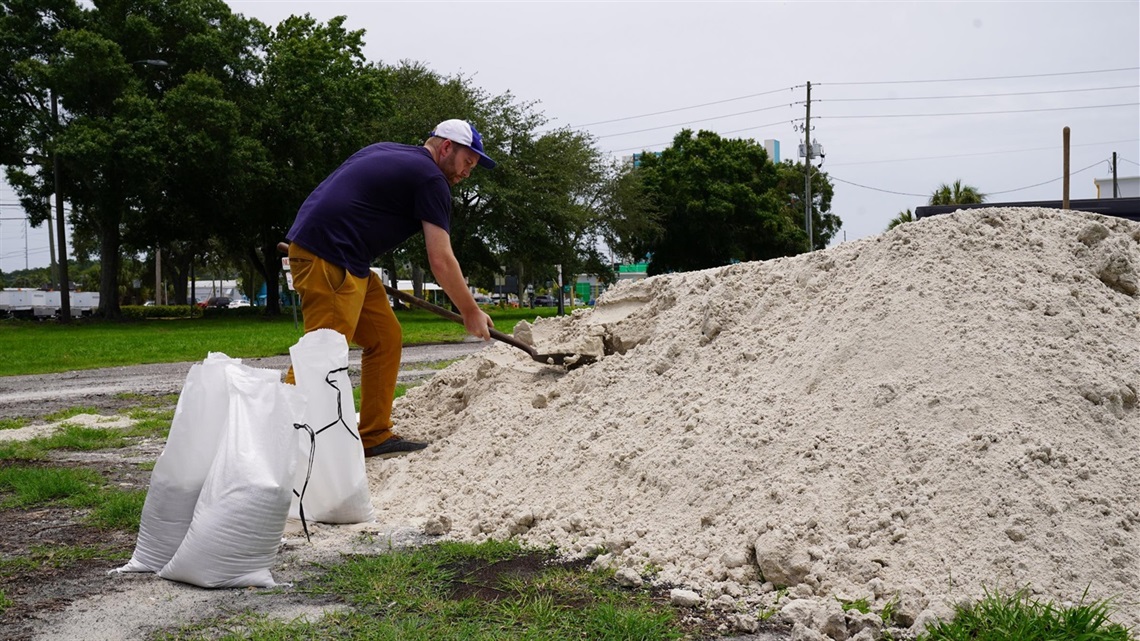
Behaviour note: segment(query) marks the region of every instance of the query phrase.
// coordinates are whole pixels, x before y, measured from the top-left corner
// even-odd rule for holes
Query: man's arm
[[[470,334],[484,340],[489,340],[490,336],[488,329],[493,326],[493,322],[489,316],[479,308],[468,288],[459,264],[452,250],[449,232],[431,222],[423,221],[423,230],[430,268],[435,279],[459,310],[463,318],[466,331]]]

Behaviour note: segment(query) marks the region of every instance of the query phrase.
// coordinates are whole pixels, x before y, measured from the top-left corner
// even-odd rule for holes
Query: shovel
[[[512,336],[489,327],[490,336],[494,339],[525,351],[535,361],[546,364],[564,366],[571,369],[592,363],[596,360],[594,356],[583,354],[555,353],[541,354],[532,346]],[[458,314],[393,288],[385,283],[384,287],[388,294],[406,303],[433,313],[462,325],[464,324],[462,316]]]
[[[568,369],[572,369],[592,363],[596,360],[595,356],[584,354],[557,353],[541,354],[532,346],[512,336],[489,327],[490,336],[494,339],[522,350],[528,354],[532,359],[543,364],[563,366]],[[408,304],[428,311],[464,326],[463,317],[456,313],[395,289],[384,283],[384,288],[389,295]],[[278,243],[278,250],[285,254],[288,254],[288,243]]]

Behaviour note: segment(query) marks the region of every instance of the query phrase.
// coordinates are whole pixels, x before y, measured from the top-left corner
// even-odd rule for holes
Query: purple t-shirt
[[[367,277],[371,260],[395,247],[422,229],[423,220],[449,231],[452,202],[448,181],[426,148],[395,143],[377,143],[362,149],[349,158],[314,190],[302,205],[287,237],[325,260],[345,268],[357,277]]]

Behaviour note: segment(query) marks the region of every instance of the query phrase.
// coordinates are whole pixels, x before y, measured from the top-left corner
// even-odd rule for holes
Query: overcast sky
[[[992,202],[1060,199],[1062,195],[1062,130],[1071,127],[1071,199],[1096,198],[1094,179],[1111,177],[1109,158],[1118,152],[1118,176],[1140,176],[1140,1],[1095,2],[425,2],[228,0],[234,11],[273,25],[292,13],[308,13],[322,21],[345,14],[349,29],[365,29],[366,57],[375,62],[418,61],[444,75],[463,74],[492,95],[510,92],[519,102],[533,102],[557,126],[580,127],[595,136],[597,147],[617,157],[666,147],[680,128],[712,130],[728,137],[779,140],[782,159],[797,160],[807,83],[812,83],[811,134],[824,148],[823,168],[836,183],[832,209],[844,222],[836,242],[879,234],[899,211],[922,205],[938,184],[959,179],[989,195]],[[24,228],[13,216],[11,190],[0,190],[0,270],[24,268]],[[28,265],[48,264],[46,227],[29,231]]]

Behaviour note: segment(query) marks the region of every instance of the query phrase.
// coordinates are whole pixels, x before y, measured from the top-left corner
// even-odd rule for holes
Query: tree
[[[963,185],[961,179],[955,181],[952,185],[944,183],[934,190],[929,201],[929,205],[941,205],[972,204],[985,202],[986,196],[973,186]]]
[[[899,225],[913,221],[914,217],[912,212],[908,207],[908,209],[900,213],[890,221],[886,229],[888,231]]]
[[[661,220],[661,214],[644,184],[642,172],[637,171],[633,163],[625,163],[611,166],[604,185],[604,195],[600,234],[607,247],[623,260],[636,262],[645,258],[653,245],[662,238],[664,231]]]
[[[600,154],[585,135],[565,129],[537,133],[547,120],[529,104],[518,104],[510,93],[492,96],[474,86],[463,76],[443,77],[416,63],[403,62],[397,67],[383,70],[393,93],[392,114],[380,125],[384,139],[411,144],[422,144],[431,128],[441,120],[457,117],[469,120],[482,132],[486,150],[499,164],[493,171],[477,170],[453,190],[454,204],[451,232],[453,246],[470,283],[489,289],[503,271],[517,275],[521,287],[528,280],[553,278],[554,265],[562,264],[564,274],[591,273],[612,277],[597,248],[597,239],[602,227],[606,170]],[[413,282],[427,261],[421,243],[406,243],[384,258],[384,265],[394,272],[395,263],[412,265]]]
[[[78,26],[83,18],[83,13],[74,0],[3,0],[0,4],[0,96],[5,97],[0,102],[0,165],[4,166],[8,181],[20,196],[20,201],[33,228],[54,218],[50,199],[55,190],[51,153],[57,128],[52,113],[52,103],[46,81],[49,62],[59,56],[57,37],[61,31]],[[42,284],[54,283],[58,286],[59,280],[49,279]]]
[[[629,240],[630,246],[645,247],[650,255],[649,273],[695,270],[743,261],[762,260],[799,253],[804,246],[802,191],[804,179],[802,166],[787,164],[777,166],[770,162],[763,147],[753,140],[725,139],[712,132],[683,130],[675,138],[672,146],[657,154],[643,154],[640,163],[641,181],[660,217],[661,232],[654,240],[652,232],[642,241]],[[814,172],[813,181],[821,186],[813,196],[813,219],[818,211],[820,218],[818,242],[825,245],[839,225],[838,218],[826,213],[830,206],[831,190],[825,174]],[[796,191],[797,174],[800,191]]]
[[[842,222],[838,215],[831,212],[831,205],[834,189],[826,173],[812,168],[811,175],[813,250],[825,248],[842,227]],[[802,229],[804,214],[803,205],[805,165],[785,161],[777,166],[778,182],[775,190],[778,200],[784,208],[785,214],[795,219],[798,227]]]
[[[119,276],[124,252],[174,241],[179,224],[198,230],[201,217],[191,217],[194,206],[179,202],[178,180],[171,180],[171,152],[183,141],[173,141],[170,134],[187,132],[173,127],[163,111],[163,96],[191,72],[210,78],[240,79],[245,74],[248,31],[221,0],[105,0],[89,10],[67,10],[62,2],[38,3],[50,7],[36,12],[15,1],[5,6],[19,8],[17,27],[39,20],[43,46],[40,50],[10,48],[7,38],[0,42],[4,57],[14,60],[32,100],[13,103],[24,109],[4,122],[21,122],[18,114],[33,111],[22,122],[40,122],[48,91],[58,96],[61,104],[60,123],[33,129],[14,142],[32,148],[34,156],[45,158],[57,153],[62,165],[63,190],[72,207],[73,242],[85,252],[92,244],[87,238],[97,239],[100,269],[100,314],[111,319],[119,316]],[[47,211],[48,172],[8,167],[8,173],[31,211]],[[146,61],[162,59],[166,69],[154,70]],[[190,91],[196,86],[210,92],[209,81],[192,83]]]
[[[169,67],[162,69],[136,64],[139,73],[147,78],[149,91],[158,102],[161,125],[165,134],[160,154],[164,161],[157,188],[149,193],[159,196],[137,208],[125,231],[124,245],[133,252],[161,249],[163,270],[174,284],[175,301],[187,303],[187,287],[196,261],[205,251],[209,239],[233,228],[232,220],[243,215],[240,195],[256,167],[251,161],[260,144],[246,133],[239,104],[250,100],[252,80],[261,63],[255,51],[264,44],[267,31],[263,24],[233,14],[225,3],[217,0],[185,0],[148,4],[145,15],[149,27],[124,45],[129,57],[143,59],[160,54]],[[182,34],[172,47],[163,34]]]
[[[244,212],[225,233],[223,239],[234,253],[243,255],[254,264],[267,284],[267,313],[278,314],[280,256],[275,246],[285,237],[302,203],[312,190],[345,159],[376,138],[377,129],[390,110],[385,78],[377,68],[363,60],[363,31],[346,31],[344,15],[322,24],[307,16],[287,18],[272,30],[264,51],[264,66],[256,83],[252,99],[244,105],[247,126],[261,147],[248,161],[253,169],[240,202]]]

